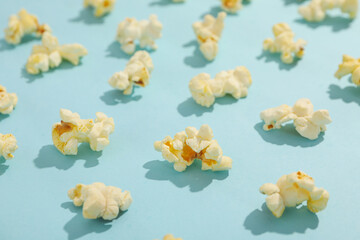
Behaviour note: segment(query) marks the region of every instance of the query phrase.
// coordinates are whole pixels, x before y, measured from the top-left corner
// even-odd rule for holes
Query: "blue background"
[[[101,19],[94,18],[92,9],[82,9],[82,1],[16,0],[9,1],[1,0],[0,15],[0,27],[5,28],[10,15],[18,12],[22,6],[38,16],[41,23],[48,23],[61,43],[82,43],[89,51],[78,67],[65,62],[58,68],[38,76],[31,76],[26,73],[24,66],[34,44],[39,44],[40,40],[28,36],[16,47],[9,46],[0,36],[0,83],[18,95],[19,103],[12,114],[0,116],[0,132],[15,134],[19,147],[12,161],[0,160],[0,238],[5,240],[36,239],[126,239],[141,240],[159,238],[169,232],[186,240],[215,239],[359,239],[360,157],[359,139],[360,91],[347,77],[339,81],[333,77],[343,53],[360,58],[359,38],[360,20],[351,21],[337,11],[332,11],[326,21],[311,24],[304,21],[297,12],[300,2],[295,0],[254,0],[236,15],[227,16],[217,58],[212,62],[205,61],[199,51],[191,25],[207,13],[217,14],[220,2],[213,0],[188,0],[183,4],[174,4],[167,0],[140,0],[132,1],[118,0],[112,13]],[[133,95],[125,96],[108,85],[107,80],[113,73],[123,69],[129,58],[121,50],[115,39],[117,24],[127,16],[146,20],[151,13],[157,14],[163,23],[163,37],[157,41],[159,49],[151,53],[155,68],[147,88],[136,88]],[[228,172],[202,172],[198,163],[179,174],[153,148],[154,141],[183,130],[188,126],[200,127],[204,123],[210,124],[225,155],[233,158],[233,169]],[[60,120],[59,108],[66,108],[79,113],[82,118],[93,118],[98,110],[115,119],[115,132],[110,136],[111,144],[102,152],[92,152],[86,144],[80,146],[78,156],[63,156],[52,146],[51,125]],[[264,205],[265,199],[257,190],[265,182],[275,183],[279,177],[301,169],[315,178],[317,186],[329,190],[330,198],[327,209],[315,215],[303,207],[287,209],[281,219],[274,218]],[[291,124],[277,131],[263,132],[259,114],[262,110],[284,104],[293,105],[298,98],[310,98],[316,109],[328,109],[333,120],[327,132],[313,142],[299,136]],[[67,195],[67,190],[79,183],[89,184],[97,181],[131,191],[134,201],[129,210],[112,222],[82,219],[81,208],[74,207]],[[188,89],[188,83],[192,77],[203,72],[213,75],[223,70],[233,69],[242,64],[251,71],[253,82],[247,98],[236,101],[231,97],[220,98],[208,109],[195,104]],[[297,37],[308,41],[304,58],[291,65],[282,64],[278,55],[272,55],[262,51],[262,40],[272,36],[271,27],[281,21],[289,23]]]

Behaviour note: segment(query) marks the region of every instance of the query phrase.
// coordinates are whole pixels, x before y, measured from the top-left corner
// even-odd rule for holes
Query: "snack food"
[[[10,114],[13,110],[17,104],[18,100],[17,95],[14,93],[9,93],[7,92],[5,87],[1,85],[0,86],[0,113],[3,114]]]
[[[219,0],[221,1],[221,5],[222,9],[223,9],[228,12],[232,13],[236,13],[238,10],[242,9],[243,5],[243,0],[223,0]],[[244,0],[245,1],[252,1],[250,0]]]
[[[175,238],[172,234],[168,234],[164,236],[163,239],[164,240],[182,240],[182,238]]]
[[[16,150],[18,148],[16,138],[11,134],[1,134],[0,132],[0,157],[3,156],[6,160],[11,159],[14,157],[13,154]]]
[[[342,77],[347,75],[350,74],[352,75],[352,82],[356,85],[360,85],[360,59],[356,59],[348,55],[343,54],[343,61],[339,66],[337,72],[335,73],[335,77],[339,79],[343,78]]]
[[[84,0],[84,2],[83,3],[85,8],[90,6],[94,8],[95,12],[94,11],[94,16],[99,17],[111,12],[113,10],[116,0]]]

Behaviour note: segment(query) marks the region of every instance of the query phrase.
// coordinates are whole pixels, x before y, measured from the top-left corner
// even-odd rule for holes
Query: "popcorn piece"
[[[47,32],[51,32],[51,28],[46,24],[44,24],[40,25],[36,16],[34,15],[29,14],[25,9],[21,9],[18,14],[19,15],[11,15],[9,19],[8,26],[4,31],[5,33],[5,39],[9,44],[13,44],[15,45],[20,43],[24,35],[33,33],[37,36],[41,36],[43,33]]]
[[[193,127],[188,127],[183,131],[176,134],[173,139],[169,136],[165,137],[162,141],[155,141],[154,146],[155,150],[162,152],[162,156],[168,161],[174,163],[174,169],[179,172],[183,171],[194,162],[195,158],[202,161],[202,170],[222,171],[231,169],[232,165],[232,159],[222,155],[222,150],[217,141],[212,139],[213,135],[212,129],[204,123],[199,130]]]
[[[282,124],[290,121],[294,119],[294,125],[298,133],[302,136],[311,140],[318,138],[319,134],[326,131],[326,125],[331,123],[332,121],[327,110],[323,110],[313,111],[313,106],[310,100],[304,98],[297,101],[293,107],[286,105],[282,105],[278,107],[268,109],[261,112],[260,117],[265,123],[263,129],[266,131],[273,129],[277,129],[281,128]]]
[[[83,206],[83,217],[89,219],[93,219],[102,218],[106,220],[112,220],[116,218],[119,214],[119,210],[126,211],[130,206],[132,202],[132,198],[130,192],[126,191],[123,191],[119,188],[111,186],[107,186],[104,184],[99,182],[88,185],[81,184],[77,184],[76,187],[69,190],[68,193],[69,198],[72,200],[75,206]]]
[[[14,157],[12,153],[14,153],[18,147],[17,144],[16,138],[11,134],[6,134],[4,135],[0,133],[0,157],[3,156],[6,160],[11,159]]]
[[[198,41],[200,45],[200,50],[204,56],[208,61],[212,61],[216,56],[218,52],[218,42],[221,36],[222,31],[224,27],[224,21],[226,16],[226,12],[220,12],[216,18],[209,14],[205,15],[203,22],[195,22],[193,25],[193,29]]]
[[[163,240],[182,240],[182,238],[175,238],[172,234],[168,234],[164,236]]]
[[[350,74],[352,75],[352,82],[356,85],[360,85],[360,58],[358,59],[352,58],[352,57],[347,55],[343,55],[343,61],[339,66],[337,72],[335,73],[335,77],[339,79],[343,78],[342,77],[347,75]]]
[[[9,93],[5,90],[7,89],[1,85],[0,86],[0,113],[3,114],[10,114],[13,110],[17,103],[18,99],[16,94],[14,93]]]
[[[160,21],[158,20],[157,15],[152,14],[154,15],[150,15],[149,20],[138,21],[134,18],[126,18],[124,21],[120,22],[118,26],[116,39],[121,45],[121,49],[126,53],[130,55],[134,53],[136,48],[135,41],[139,39],[140,47],[142,48],[149,47],[154,50],[157,49],[157,44],[156,46],[155,40],[161,38],[162,34],[161,33],[163,27]]]
[[[144,87],[148,85],[150,77],[151,71],[152,73],[154,67],[150,55],[145,51],[138,51],[132,56],[126,66],[124,71],[116,72],[107,82],[114,88],[122,90],[125,95],[130,95],[133,90],[133,85]]]
[[[273,32],[275,39],[268,38],[264,40],[263,45],[263,49],[272,53],[281,53],[281,59],[284,63],[289,64],[293,63],[295,55],[298,58],[302,58],[304,54],[304,46],[306,45],[306,41],[302,39],[298,39],[295,43],[294,38],[295,34],[292,31],[288,24],[284,23],[278,23],[273,26]]]
[[[26,66],[27,72],[31,74],[37,74],[48,71],[50,68],[54,68],[60,65],[63,59],[64,59],[70,62],[74,65],[78,65],[80,57],[87,55],[87,51],[82,45],[78,44],[69,44],[59,45],[56,37],[51,35],[51,34],[47,32],[43,34],[42,41],[42,45],[37,45],[33,46],[32,53],[28,59]]]
[[[326,208],[329,197],[329,193],[325,189],[316,187],[313,178],[302,172],[298,171],[288,175],[284,175],[280,178],[276,184],[268,183],[261,186],[259,190],[263,194],[267,195],[266,204],[269,209],[273,214],[277,218],[281,217],[286,207],[295,207],[307,200],[307,206],[310,211],[315,213],[323,210]]]
[[[234,98],[238,99],[244,97],[246,97],[248,93],[248,89],[252,83],[251,75],[247,68],[243,66],[239,66],[233,70],[223,71],[217,74],[214,79],[211,79],[209,74],[203,73],[196,76],[190,81],[189,86],[190,91],[195,101],[202,106],[209,107],[214,104],[216,97],[222,97],[227,94],[231,94]]]
[[[220,0],[222,4],[222,9],[231,13],[236,13],[238,10],[242,9],[242,4],[243,0]],[[251,0],[246,0],[249,1]]]
[[[80,119],[79,113],[73,113],[70,111],[65,109],[61,109],[60,112],[61,122],[54,124],[52,130],[52,136],[53,142],[56,147],[62,154],[67,155],[76,155],[78,150],[78,144],[83,142],[87,142],[90,144],[90,148],[94,151],[102,151],[110,143],[109,139],[109,135],[114,131],[114,122],[113,118],[108,118],[104,113],[98,112],[96,114],[97,119]]]
[[[84,0],[84,6],[85,8],[90,6],[94,8],[95,10],[94,14],[96,17],[100,17],[106,14],[111,12],[113,9],[115,4],[115,0]]]

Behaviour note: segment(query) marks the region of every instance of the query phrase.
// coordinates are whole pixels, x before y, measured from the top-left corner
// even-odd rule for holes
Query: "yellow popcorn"
[[[294,57],[301,58],[303,57],[305,51],[304,48],[306,44],[306,41],[302,39],[298,39],[295,43],[294,38],[295,34],[292,31],[288,24],[284,23],[278,23],[273,26],[273,32],[275,39],[268,38],[264,40],[263,45],[263,49],[272,53],[281,53],[281,59],[283,63],[289,64],[293,63]]]
[[[132,93],[134,85],[145,87],[148,85],[150,77],[151,71],[152,73],[154,67],[150,55],[145,51],[138,51],[131,57],[124,70],[116,73],[108,80],[108,83],[114,88],[124,91],[123,93],[126,95],[130,95]]]
[[[232,165],[232,159],[223,155],[222,150],[217,141],[212,139],[213,135],[212,129],[208,125],[203,124],[198,131],[195,127],[188,127],[183,131],[176,134],[173,139],[169,136],[165,137],[162,141],[155,141],[154,146],[155,150],[161,152],[164,159],[170,162],[174,163],[174,169],[179,172],[184,171],[189,166],[194,163],[195,158],[202,161],[202,170],[222,171],[231,169]]]
[[[337,72],[335,73],[335,77],[339,79],[343,78],[342,77],[347,75],[350,74],[352,75],[352,82],[356,85],[360,85],[360,58],[358,59],[356,59],[348,55],[343,55],[343,61],[339,66]]]
[[[109,139],[109,135],[114,131],[114,122],[113,118],[108,118],[104,113],[98,112],[96,114],[97,119],[80,119],[79,114],[70,112],[70,110],[62,109],[60,111],[61,122],[54,124],[52,128],[52,136],[53,142],[55,146],[62,154],[67,155],[76,155],[78,150],[78,144],[83,142],[87,142],[90,144],[90,148],[94,151],[102,151],[110,143]]]
[[[215,98],[224,96],[227,94],[233,95],[232,96],[237,99],[246,97],[248,93],[248,89],[252,83],[251,75],[247,68],[243,66],[239,66],[233,70],[223,71],[217,74],[214,79],[211,79],[210,74],[202,73],[196,76],[190,81],[189,86],[190,91],[195,101],[202,106],[209,107],[214,104]]]
[[[113,9],[116,1],[114,0],[84,0],[84,4],[83,2],[85,8],[90,6],[94,8],[95,10],[94,14],[96,17],[100,17],[106,14],[111,12]]]
[[[198,41],[200,45],[200,50],[204,56],[208,61],[212,61],[216,56],[218,52],[218,42],[221,36],[222,31],[224,27],[224,21],[226,17],[226,12],[220,12],[216,18],[209,14],[205,15],[203,22],[195,22],[193,25],[193,29]]]
[[[329,197],[329,193],[325,189],[316,187],[313,178],[302,172],[298,171],[288,175],[284,175],[280,178],[276,184],[268,183],[265,184],[260,187],[260,193],[267,195],[266,204],[269,209],[273,214],[277,218],[281,217],[286,207],[295,207],[307,200],[307,207],[310,211],[315,213],[323,210],[326,208]]]
[[[16,138],[11,134],[1,134],[0,132],[0,157],[3,156],[6,160],[11,159],[14,157],[13,154],[16,150],[18,148]]]
[[[175,238],[172,234],[168,234],[164,236],[163,239],[164,240],[182,240],[182,238]]]
[[[220,0],[222,5],[221,4],[222,9],[231,13],[235,13],[239,10],[242,9],[242,4],[243,0]],[[249,1],[251,0],[246,0]]]
[[[1,85],[0,86],[0,113],[3,114],[9,114],[12,112],[16,105],[18,101],[17,95],[14,93],[9,93],[7,92],[5,87]]]
[[[98,182],[89,185],[77,184],[75,188],[70,189],[68,192],[68,196],[73,202],[75,206],[83,206],[83,217],[89,219],[93,219],[102,218],[106,220],[111,220],[115,219],[118,215],[120,211],[126,211],[130,206],[132,202],[132,198],[130,192],[126,191],[123,191],[119,188],[111,186],[107,186],[102,183]]]
[[[153,50],[157,49],[157,44],[156,46],[155,40],[161,38],[162,34],[161,34],[163,26],[159,20],[158,21],[157,15],[151,14],[149,20],[145,20],[139,21],[134,18],[126,18],[124,21],[120,22],[118,26],[116,39],[121,45],[121,49],[126,53],[130,55],[134,53],[136,48],[136,44],[135,41],[138,40],[142,49],[148,47]]]
[[[321,110],[313,111],[313,106],[310,100],[304,98],[297,101],[293,107],[287,105],[283,105],[273,108],[268,109],[261,112],[260,117],[265,123],[263,129],[266,131],[273,129],[278,129],[282,127],[282,124],[293,120],[293,122],[297,132],[302,136],[311,140],[318,138],[319,134],[326,131],[326,125],[332,123],[328,110]]]

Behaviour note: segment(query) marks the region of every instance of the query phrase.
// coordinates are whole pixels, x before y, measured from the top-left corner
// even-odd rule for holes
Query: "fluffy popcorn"
[[[164,236],[163,239],[164,240],[182,240],[182,238],[175,238],[172,234],[168,234]]]
[[[352,57],[347,55],[343,55],[343,61],[339,66],[337,72],[335,73],[335,77],[339,79],[343,78],[342,77],[347,75],[350,74],[352,75],[352,82],[357,85],[360,85],[360,58],[358,59],[356,59]]]
[[[224,96],[227,94],[233,95],[232,96],[237,99],[244,97],[246,97],[248,93],[248,89],[252,83],[251,75],[247,68],[243,66],[239,66],[233,70],[223,71],[217,74],[214,79],[211,79],[210,74],[202,73],[196,76],[190,81],[189,86],[190,91],[195,101],[202,106],[209,107],[214,104],[215,98]]]
[[[295,43],[294,38],[295,35],[292,31],[288,24],[284,23],[279,23],[274,25],[272,30],[274,35],[275,39],[268,38],[264,40],[263,45],[263,49],[272,53],[281,53],[281,59],[284,63],[289,64],[293,63],[294,60],[294,56],[298,58],[302,58],[304,54],[304,48],[306,44],[306,41],[302,39],[298,39]]]
[[[154,15],[150,15],[149,20],[145,20],[139,21],[134,18],[126,18],[124,21],[120,22],[118,26],[116,39],[121,45],[121,49],[126,53],[130,55],[134,53],[136,48],[136,44],[135,41],[138,40],[141,48],[149,47],[154,50],[157,49],[157,44],[156,46],[155,40],[161,38],[162,34],[162,29],[163,27],[161,23],[158,19],[157,15],[152,14]]]
[[[178,133],[172,138],[169,136],[165,137],[162,141],[157,141],[153,144],[156,151],[162,152],[163,158],[170,162],[174,163],[174,169],[179,172],[183,171],[194,162],[195,158],[202,161],[202,170],[222,171],[231,169],[232,165],[232,159],[223,155],[222,150],[217,141],[212,139],[213,135],[212,129],[207,125],[205,124],[201,126],[199,130],[193,127],[188,127],[183,131]]]
[[[80,119],[79,113],[72,113],[70,110],[62,109],[60,111],[61,122],[54,124],[52,130],[52,136],[53,142],[55,146],[62,154],[67,155],[76,155],[78,150],[78,144],[83,142],[87,142],[90,144],[90,148],[94,151],[102,151],[110,143],[109,139],[109,135],[114,131],[114,122],[113,118],[108,118],[104,113],[98,112],[96,114],[97,119]]]
[[[242,7],[243,0],[220,0],[222,5],[221,4],[222,9],[231,13],[235,13],[239,10],[243,8]],[[246,0],[249,1],[251,0]]]
[[[318,138],[319,134],[326,131],[326,125],[332,123],[328,110],[321,110],[313,111],[313,105],[310,100],[304,98],[297,101],[293,107],[287,105],[283,105],[273,108],[268,109],[261,112],[260,117],[265,123],[263,129],[266,131],[273,129],[277,129],[281,128],[282,124],[293,120],[294,125],[298,133],[302,136],[311,140]]]
[[[324,20],[326,16],[326,11],[337,8],[341,10],[342,13],[348,14],[351,19],[355,18],[357,14],[358,6],[358,0],[311,0],[311,1],[308,5],[299,7],[299,12],[304,18],[305,19],[310,22],[319,22]]]
[[[44,24],[40,25],[36,16],[34,15],[29,14],[25,9],[21,9],[18,13],[17,15],[11,15],[9,19],[8,26],[4,31],[5,33],[5,39],[8,43],[13,44],[15,45],[20,43],[23,36],[29,34],[33,34],[33,32],[36,36],[40,36],[44,33],[47,32],[51,32],[51,31],[50,27],[46,24]]]
[[[14,93],[9,93],[7,92],[5,87],[1,85],[0,86],[0,113],[3,114],[9,114],[12,112],[16,105],[18,100],[17,95]]]
[[[134,85],[145,87],[149,84],[150,75],[154,68],[150,55],[145,51],[138,51],[132,56],[126,66],[124,71],[116,72],[107,82],[114,88],[124,91],[123,93],[126,95],[130,95],[132,93]]]
[[[113,9],[116,1],[114,0],[84,0],[84,4],[83,2],[85,8],[90,6],[94,8],[95,10],[94,14],[96,17],[100,17],[106,14],[111,12]]]
[[[260,193],[267,195],[266,200],[266,204],[269,209],[273,214],[277,218],[281,217],[286,207],[295,207],[307,200],[307,207],[310,211],[315,213],[323,210],[326,208],[329,197],[329,193],[325,189],[316,187],[313,178],[303,172],[299,171],[288,175],[284,175],[280,178],[276,184],[266,183],[260,187]]]
[[[218,42],[221,36],[222,31],[224,27],[224,21],[226,17],[226,12],[220,12],[216,18],[209,14],[205,15],[203,22],[195,22],[193,25],[193,29],[198,41],[200,45],[200,50],[204,56],[208,61],[212,61],[216,56],[218,52]]]
[[[16,138],[11,134],[1,134],[0,132],[0,157],[3,156],[6,160],[11,159],[14,157],[13,154],[16,150],[18,148]]]
[[[106,220],[111,220],[115,219],[118,215],[120,210],[125,211],[129,208],[132,202],[132,198],[129,191],[123,191],[119,188],[111,186],[107,186],[102,183],[98,182],[89,185],[77,184],[75,188],[70,189],[68,192],[68,196],[73,202],[75,206],[83,206],[83,217],[89,219],[93,219],[102,218]]]

